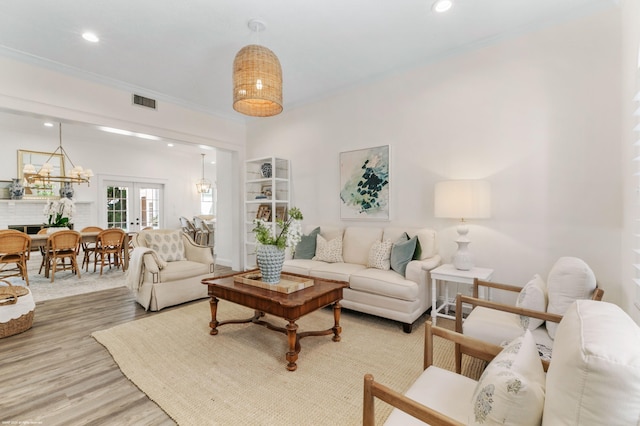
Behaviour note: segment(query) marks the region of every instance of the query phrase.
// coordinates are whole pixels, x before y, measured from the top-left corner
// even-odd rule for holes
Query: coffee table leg
[[[340,334],[342,330],[340,324],[341,309],[341,305],[337,302],[333,304],[334,321],[334,325],[333,329],[334,335],[332,339],[334,342],[338,342],[342,339],[341,338]]]
[[[212,296],[210,300],[211,318],[212,318],[210,323],[209,324],[211,328],[210,334],[212,335],[216,335],[218,334],[217,325],[219,324],[217,320],[217,308],[218,300],[217,298]]]
[[[288,362],[287,366],[287,370],[294,371],[298,368],[296,362],[298,358],[298,353],[296,350],[297,332],[298,326],[295,322],[295,320],[289,320],[288,326],[286,326],[288,341],[289,350],[286,355],[286,358]]]

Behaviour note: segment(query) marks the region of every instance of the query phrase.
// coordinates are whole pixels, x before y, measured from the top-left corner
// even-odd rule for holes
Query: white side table
[[[432,283],[432,309],[431,314],[432,320],[432,324],[436,325],[438,315],[450,319],[455,319],[455,317],[448,314],[449,310],[449,306],[455,306],[449,300],[449,289],[447,283],[451,282],[465,284],[472,286],[475,278],[486,281],[490,281],[494,272],[493,269],[475,267],[470,270],[465,271],[456,269],[452,264],[444,264],[430,271]],[[445,282],[445,296],[444,303],[438,307],[437,304],[437,296],[436,292],[437,286],[437,280]],[[440,313],[443,309],[445,313]]]

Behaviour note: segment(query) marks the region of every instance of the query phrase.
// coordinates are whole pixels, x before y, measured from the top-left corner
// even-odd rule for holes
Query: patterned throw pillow
[[[513,425],[541,425],[545,395],[545,375],[531,331],[527,330],[524,335],[515,339],[492,360],[483,373],[478,382],[472,398],[468,421],[468,425],[506,424]]]
[[[537,273],[522,289],[519,294],[516,304],[517,307],[519,307],[542,312],[546,312],[547,304],[547,297],[546,286],[542,278]],[[524,329],[534,330],[543,324],[545,320],[524,316],[520,316],[521,323]]]
[[[342,253],[342,238],[338,237],[329,241],[328,241],[320,235],[317,235],[316,244],[316,254],[312,260],[322,261],[330,263],[334,263],[343,262]]]
[[[157,252],[158,256],[165,262],[181,261],[186,259],[184,252],[184,246],[181,234],[181,230],[169,233],[145,233],[145,242],[147,246]]]
[[[376,241],[371,247],[369,253],[367,267],[370,268],[374,268],[384,270],[390,270],[390,261],[391,251],[393,244],[389,239],[384,241]]]

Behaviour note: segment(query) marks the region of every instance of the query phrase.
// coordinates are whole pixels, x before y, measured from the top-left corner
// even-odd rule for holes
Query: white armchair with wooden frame
[[[456,301],[456,331],[474,338],[494,344],[501,345],[521,335],[528,329],[536,342],[540,354],[547,365],[551,356],[556,328],[568,306],[576,300],[582,299],[601,300],[605,291],[597,287],[595,276],[589,267],[581,259],[570,257],[563,257],[556,262],[549,273],[546,284],[537,274],[525,287],[478,280],[474,280],[472,297],[459,294]],[[485,295],[492,291],[505,291],[519,294],[518,304],[510,305],[480,298],[480,287],[485,289]],[[456,344],[456,366],[460,365],[462,359],[461,354],[473,355],[473,350],[462,345]],[[464,305],[472,307],[470,314],[463,320],[463,309]],[[536,291],[537,301],[531,302],[531,295]]]

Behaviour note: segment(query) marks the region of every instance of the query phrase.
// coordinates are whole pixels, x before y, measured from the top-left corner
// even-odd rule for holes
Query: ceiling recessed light
[[[168,147],[172,147],[175,145],[172,143],[168,143],[167,145]]]
[[[45,122],[44,125],[46,127],[53,127],[54,125],[53,123],[49,122]]]
[[[453,0],[437,0],[432,6],[432,10],[438,13],[443,13],[451,9],[453,5]]]
[[[198,145],[198,147],[204,150],[212,150],[213,148],[209,146],[205,145]]]
[[[95,43],[99,42],[99,37],[94,33],[90,32],[86,32],[82,34],[83,39],[90,42]]]

